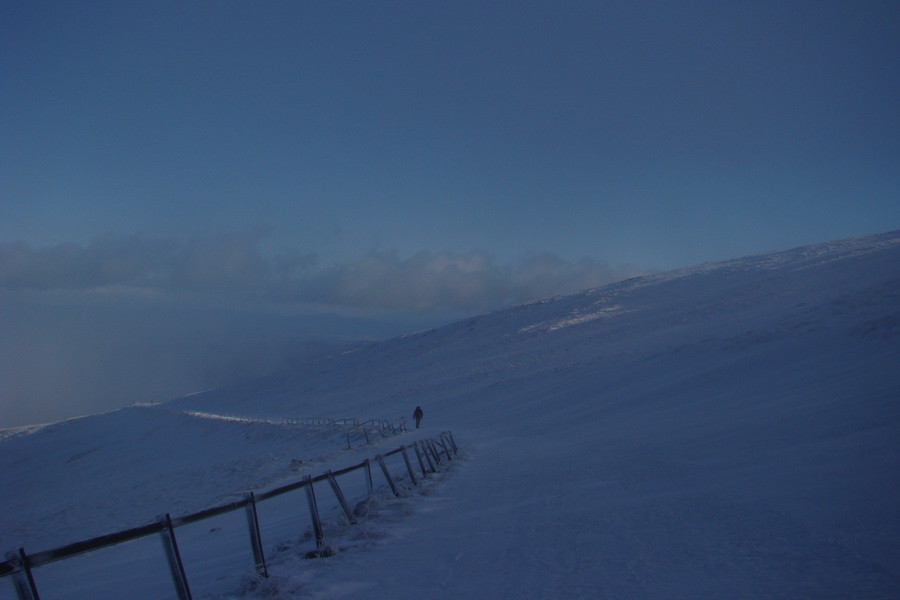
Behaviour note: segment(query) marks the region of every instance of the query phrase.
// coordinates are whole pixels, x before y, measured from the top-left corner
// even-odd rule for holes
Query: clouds
[[[373,252],[359,260],[322,271],[296,283],[292,296],[300,300],[348,306],[367,307],[404,311],[450,310],[463,312],[484,310],[598,286],[628,276],[631,271],[623,270],[615,271],[604,263],[586,259],[571,263],[551,254],[545,254],[513,264],[499,264],[487,253],[476,251],[462,254],[421,252],[405,260],[395,252]]]
[[[258,245],[263,233],[230,233],[211,239],[194,239],[174,254],[167,277],[169,285],[174,289],[183,289],[197,291],[239,291],[264,287],[273,275],[270,263],[259,254]]]
[[[316,254],[291,253],[268,256],[262,251],[265,231],[249,231],[183,241],[107,234],[84,244],[68,243],[39,248],[23,243],[0,243],[0,366],[0,426],[32,423],[115,408],[135,402],[160,400],[261,375],[292,365],[312,352],[327,351],[309,342],[345,343],[379,339],[441,325],[453,319],[517,303],[593,287],[634,274],[590,259],[571,262],[549,253],[512,263],[502,263],[486,252],[420,252],[406,257],[395,251],[372,251],[357,259],[324,266]]]
[[[160,261],[167,256],[171,244],[158,241],[150,241],[137,237],[116,237],[109,235],[97,238],[88,246],[66,243],[46,248],[34,248],[21,242],[0,244],[0,287],[7,289],[82,289],[122,283],[135,284],[150,280],[161,269]]]
[[[339,308],[426,312],[431,311],[469,312],[485,310],[601,285],[636,274],[631,269],[611,269],[606,263],[586,258],[572,263],[552,254],[539,255],[515,263],[499,264],[488,252],[421,252],[406,258],[393,251],[373,251],[358,260],[322,267],[314,254],[284,254],[268,258],[259,249],[265,232],[256,231],[193,239],[188,242],[109,234],[93,239],[87,246],[70,243],[39,249],[23,243],[0,243],[0,288],[10,290],[83,290],[115,286],[223,294],[236,292],[257,294],[284,303],[312,303]]]
[[[0,429],[109,410],[137,402],[157,402],[200,390],[223,386],[290,367],[309,358],[335,352],[362,339],[381,339],[410,331],[403,324],[344,318],[333,315],[283,315],[235,305],[218,306],[214,298],[192,294],[100,294],[89,291],[0,292]]]
[[[263,285],[270,276],[270,265],[257,251],[261,233],[230,233],[214,238],[193,240],[185,244],[169,239],[148,239],[137,235],[122,237],[108,234],[95,238],[87,245],[67,243],[45,248],[34,248],[21,242],[0,244],[0,289],[62,289],[81,290],[113,285],[121,285],[195,291],[221,291],[246,289]]]

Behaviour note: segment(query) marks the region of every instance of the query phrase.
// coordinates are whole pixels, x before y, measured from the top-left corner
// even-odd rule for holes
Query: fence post
[[[459,450],[454,438],[452,431],[447,430],[447,434],[449,439],[452,447],[454,451],[454,454],[459,454]]]
[[[357,522],[346,500],[344,495],[335,478],[331,470],[330,469],[327,473],[328,480],[345,514],[351,524],[356,524]]]
[[[436,463],[439,464],[441,463],[440,455],[437,451],[434,441],[432,439],[428,439],[426,442],[427,447],[430,449]]]
[[[432,448],[427,439],[421,441],[422,446],[429,463],[431,467],[433,472],[437,472],[436,465],[435,456]]]
[[[187,577],[177,544],[173,525],[169,514],[168,513],[163,517],[159,517],[165,526],[161,533],[162,538],[168,561],[173,581],[179,600],[192,600],[191,594],[188,583]]]
[[[434,439],[435,446],[439,453],[442,449],[445,455],[448,461],[453,460],[443,438],[439,435],[438,438]]]
[[[414,443],[413,445],[422,474],[423,478],[427,478],[427,473],[423,459],[421,450],[418,444]]]
[[[374,486],[372,474],[371,469],[371,463],[369,459],[365,459],[365,471],[367,490],[367,499],[371,499],[374,494]]]
[[[313,526],[316,540],[316,551],[319,552],[324,548],[324,535],[319,517],[316,499],[311,476],[306,475],[306,484],[307,498]]]
[[[378,454],[376,458],[394,495],[399,497],[400,494],[389,472],[385,462],[382,455]]]
[[[12,575],[14,584],[19,600],[40,600],[24,548],[21,548],[17,551],[12,551],[7,554],[7,559],[12,562],[16,570]]]
[[[246,513],[250,537],[256,572],[264,577],[268,578],[268,574],[260,532],[258,516],[254,492],[251,491],[248,495],[249,502],[246,508]]]
[[[418,441],[421,447],[432,473],[436,473],[436,468],[431,456],[430,451],[427,445],[422,441]]]
[[[407,469],[410,479],[413,485],[418,485],[418,483],[413,469],[409,458],[406,446],[401,446],[403,456]]]
[[[442,436],[439,436],[437,440],[435,440],[435,444],[441,448],[442,448],[446,456],[448,461],[452,460],[450,453],[446,444]]]

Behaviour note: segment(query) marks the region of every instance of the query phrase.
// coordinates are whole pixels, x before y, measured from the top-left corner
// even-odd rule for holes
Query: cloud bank
[[[313,274],[286,286],[287,296],[298,300],[344,306],[375,307],[384,309],[422,311],[446,309],[458,311],[485,310],[598,286],[628,276],[625,271],[614,271],[605,264],[587,259],[572,263],[551,254],[536,256],[515,264],[501,265],[483,251],[460,254],[421,252],[405,260],[394,252],[373,252],[362,259]]]
[[[270,264],[259,254],[258,247],[262,234],[233,233],[210,239],[196,239],[186,243],[165,239],[147,239],[140,236],[121,237],[109,234],[95,238],[86,246],[70,243],[44,248],[35,248],[23,243],[0,243],[0,288],[49,290],[58,289],[81,290],[113,285],[126,285],[188,291],[212,291],[245,290],[262,285],[271,277]]]
[[[502,264],[486,253],[421,252],[406,258],[395,252],[376,251],[342,264],[322,266],[316,254],[290,253],[267,258],[260,249],[265,231],[230,234],[185,242],[106,234],[86,244],[69,243],[38,248],[24,243],[0,243],[0,419],[0,428],[110,410],[137,402],[163,401],[180,395],[262,375],[363,340],[380,339],[432,327],[479,312],[592,287],[634,274],[593,260],[567,261],[549,253],[511,264]]]
[[[499,264],[488,252],[420,252],[406,259],[394,251],[373,251],[360,259],[321,268],[316,254],[282,254],[269,259],[259,251],[264,232],[230,234],[186,242],[107,234],[84,245],[69,243],[40,249],[24,243],[0,243],[0,290],[85,290],[113,286],[127,286],[162,290],[217,293],[240,292],[256,293],[281,302],[313,303],[339,308],[375,309],[397,311],[480,311],[594,287],[637,274],[633,269],[611,269],[606,263],[587,258],[572,263],[552,254],[537,255],[513,264]]]

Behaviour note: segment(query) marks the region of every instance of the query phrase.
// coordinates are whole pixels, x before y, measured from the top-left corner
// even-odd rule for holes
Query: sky
[[[900,7],[892,1],[626,2],[59,2],[6,0],[0,7],[0,302],[3,328],[16,327],[0,351],[18,359],[16,373],[50,359],[25,359],[22,344],[76,353],[70,371],[85,372],[78,337],[54,337],[54,331],[110,330],[139,349],[155,345],[104,311],[110,305],[135,311],[147,337],[201,313],[227,314],[210,327],[229,346],[272,342],[255,320],[296,317],[284,330],[307,333],[310,314],[359,320],[343,337],[377,338],[524,301],[567,293],[644,273],[900,228]],[[0,387],[0,403],[38,402],[26,388],[14,398]],[[252,343],[230,327],[255,332]],[[111,367],[102,360],[90,379]]]

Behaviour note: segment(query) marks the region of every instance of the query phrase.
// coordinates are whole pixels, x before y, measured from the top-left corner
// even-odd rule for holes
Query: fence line
[[[352,448],[352,439],[355,433],[357,439],[364,439],[366,444],[372,443],[371,438],[377,433],[383,439],[389,435],[395,435],[407,431],[406,422],[406,418],[402,418],[394,422],[384,419],[373,419],[362,423],[358,423],[348,430],[346,436],[348,449]]]
[[[359,470],[365,470],[367,499],[374,495],[374,486],[370,458],[359,463],[336,471],[329,471],[315,477],[308,475],[303,479],[259,494],[250,491],[243,500],[208,508],[188,515],[174,518],[167,514],[161,516],[153,523],[30,554],[22,548],[8,553],[4,562],[0,562],[0,578],[11,575],[19,600],[40,600],[36,583],[32,572],[34,568],[85,553],[155,534],[161,534],[178,600],[193,600],[175,534],[175,528],[223,514],[243,509],[246,513],[250,541],[256,573],[268,578],[264,549],[261,539],[257,503],[305,487],[317,550],[307,553],[308,557],[328,555],[313,484],[327,480],[350,524],[358,523],[335,477]],[[415,452],[422,478],[437,472],[436,465],[441,464],[441,452],[449,462],[459,450],[450,430],[439,434],[437,439],[416,440],[411,446],[403,445],[386,453],[374,456],[393,494],[397,497],[401,494],[384,459],[402,453],[408,477],[413,486],[419,484],[407,451],[411,447]],[[405,432],[405,419],[402,425]]]
[[[282,424],[299,425],[310,425],[319,426],[324,425],[328,426],[351,427],[359,425],[359,420],[356,418],[344,418],[340,419],[316,417],[281,417]]]
[[[346,428],[347,449],[352,449],[354,438],[361,443],[371,444],[374,438],[383,439],[391,435],[396,435],[407,431],[406,418],[401,418],[393,422],[387,419],[372,419],[362,422],[355,418],[338,419],[318,417],[282,417],[280,422],[284,425],[333,426]]]

